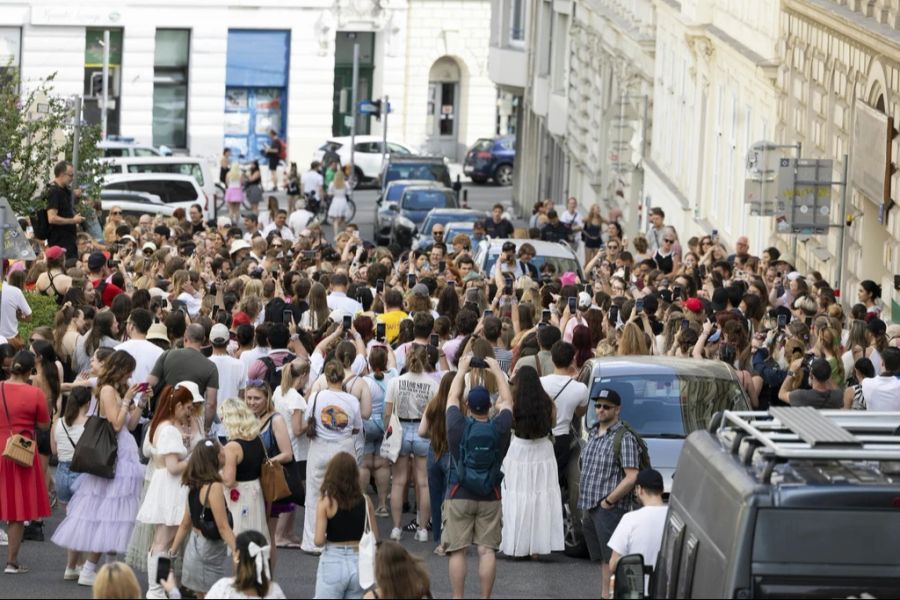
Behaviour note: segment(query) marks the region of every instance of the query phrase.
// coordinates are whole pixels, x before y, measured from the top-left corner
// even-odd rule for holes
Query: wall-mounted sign
[[[855,188],[877,205],[887,208],[891,205],[891,174],[893,127],[893,118],[873,108],[861,101],[857,101],[854,107],[854,125],[850,151],[852,158],[850,178]]]

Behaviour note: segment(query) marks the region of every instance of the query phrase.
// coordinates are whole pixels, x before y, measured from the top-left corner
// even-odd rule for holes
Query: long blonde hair
[[[259,435],[261,424],[258,419],[249,408],[244,401],[236,398],[228,398],[220,405],[221,417],[221,421],[227,432],[229,439],[238,439],[251,440],[255,438]]]
[[[173,289],[171,297],[176,298],[184,291],[183,288],[184,284],[190,281],[190,273],[186,270],[177,270],[172,277],[172,285]]]
[[[645,355],[649,354],[644,334],[641,328],[634,321],[626,324],[622,331],[621,337],[618,344],[617,356]]]
[[[334,189],[344,189],[346,184],[345,183],[345,177],[342,169],[337,169],[333,179],[333,183]]]
[[[93,599],[138,598],[142,597],[141,588],[133,571],[127,564],[120,562],[112,562],[102,566],[97,573],[93,588]]]

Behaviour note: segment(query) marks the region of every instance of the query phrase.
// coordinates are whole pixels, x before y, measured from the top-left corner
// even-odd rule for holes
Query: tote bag
[[[375,569],[376,547],[375,537],[370,525],[368,501],[364,499],[365,507],[365,519],[364,532],[359,542],[358,549],[358,571],[360,587],[364,590],[371,588],[375,583]]]
[[[90,416],[85,424],[82,435],[75,447],[73,458],[70,467],[70,471],[78,473],[87,473],[103,478],[114,479],[118,445],[117,435],[111,423],[106,419],[99,416],[99,401],[95,412]]]
[[[291,495],[291,491],[287,483],[282,465],[274,462],[269,458],[267,450],[261,438],[259,438],[260,442],[264,448],[265,458],[261,468],[260,481],[265,502],[269,505]]]
[[[394,464],[399,456],[402,445],[403,432],[401,423],[396,412],[392,412],[381,448],[380,453],[382,457],[388,460]]]

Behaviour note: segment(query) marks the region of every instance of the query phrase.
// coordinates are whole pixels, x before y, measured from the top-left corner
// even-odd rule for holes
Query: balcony
[[[527,54],[523,48],[508,47],[497,47],[492,45],[489,50],[488,70],[490,79],[503,90],[516,95],[522,95],[526,86],[527,76]]]

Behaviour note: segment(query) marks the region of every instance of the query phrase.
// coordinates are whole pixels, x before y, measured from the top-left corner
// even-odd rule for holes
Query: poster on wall
[[[247,89],[243,88],[230,88],[226,90],[226,99],[225,106],[226,110],[247,110],[248,106],[248,97],[249,93]]]
[[[233,112],[224,114],[224,133],[227,135],[246,135],[249,131],[250,114],[246,112]]]
[[[263,135],[268,134],[269,129],[274,129],[278,131],[281,125],[281,111],[268,111],[266,112],[258,112],[256,116],[255,127],[255,133],[258,135]]]
[[[281,105],[281,96],[282,90],[279,88],[258,88],[255,94],[255,107],[257,111],[280,111]]]

